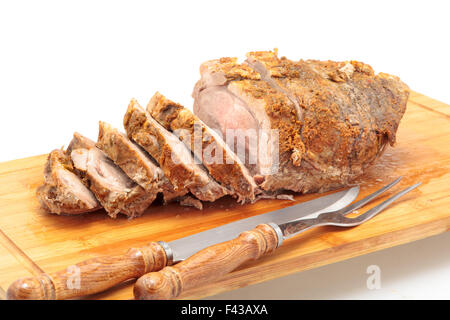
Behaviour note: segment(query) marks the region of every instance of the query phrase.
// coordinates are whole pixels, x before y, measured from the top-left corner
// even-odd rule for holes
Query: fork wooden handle
[[[189,258],[171,267],[166,267],[158,272],[151,272],[139,278],[135,285],[134,290],[135,298],[143,300],[150,299],[160,300],[165,299],[173,299],[180,295],[183,291],[205,283],[211,282],[232,271],[244,263],[250,260],[255,260],[259,258],[263,255],[272,251],[281,244],[280,238],[282,233],[277,233],[277,225],[275,228],[268,224],[262,224],[250,231],[243,232],[235,239],[211,246],[200,251]]]
[[[49,274],[44,274],[34,277],[20,279],[11,284],[7,291],[7,299],[46,300],[56,300],[73,298],[91,294],[103,291],[126,280],[139,277],[148,272],[160,270],[171,263],[170,252],[166,253],[167,245],[161,242],[152,242],[146,246],[139,248],[131,248],[125,254],[113,256],[107,256],[90,259],[75,265],[68,267],[66,270]]]

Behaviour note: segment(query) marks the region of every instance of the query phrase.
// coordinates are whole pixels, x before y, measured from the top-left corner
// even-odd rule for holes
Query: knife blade
[[[321,197],[308,201],[263,214],[240,220],[233,222],[214,228],[189,236],[172,241],[167,243],[166,252],[171,253],[173,263],[179,262],[191,256],[198,251],[214,244],[230,240],[235,238],[242,232],[253,228],[258,224],[271,222],[279,224],[302,218],[312,218],[324,212],[338,210],[348,205],[355,199],[359,192],[359,185],[352,188]]]
[[[234,238],[242,232],[259,224],[274,221],[279,224],[307,216],[315,216],[325,211],[337,210],[346,206],[354,200],[359,192],[359,186],[355,187],[281,209],[237,221],[169,242],[152,242],[142,248],[131,248],[124,254],[113,256],[106,256],[90,259],[69,267],[65,270],[49,274],[44,273],[34,277],[20,279],[12,283],[7,290],[7,299],[13,299],[54,300],[75,298],[103,291],[127,280],[140,277],[149,272],[161,270],[165,267],[186,259],[194,253],[215,243],[226,241]]]

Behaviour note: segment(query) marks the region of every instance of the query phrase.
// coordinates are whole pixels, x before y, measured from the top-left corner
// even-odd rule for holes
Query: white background
[[[191,107],[191,92],[198,75],[198,66],[205,60],[226,56],[244,57],[246,51],[265,50],[278,47],[280,54],[292,59],[360,60],[370,64],[375,70],[398,75],[413,89],[444,102],[450,103],[449,66],[449,9],[446,1],[307,1],[159,1],[0,1],[0,69],[1,145],[0,162],[44,153],[67,144],[74,130],[96,139],[98,119],[120,127],[123,115],[130,98],[135,97],[144,105],[157,89],[169,98]],[[426,291],[429,298],[450,298],[450,264],[448,252],[449,235],[439,237],[374,254],[374,261],[364,257],[221,295],[216,298],[250,297],[279,298],[423,298]],[[370,291],[365,288],[365,267],[385,261],[394,282],[387,282],[384,290]],[[407,261],[420,266],[405,274],[392,262],[408,250],[418,257]],[[420,257],[420,249],[431,243]],[[431,258],[425,266],[419,262]],[[326,283],[324,279],[340,279]],[[400,294],[391,294],[392,289]]]

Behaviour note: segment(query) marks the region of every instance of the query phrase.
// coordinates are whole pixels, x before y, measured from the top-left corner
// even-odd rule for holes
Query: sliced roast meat
[[[233,196],[237,197],[239,202],[253,201],[258,188],[248,170],[241,161],[216,132],[211,129],[189,110],[179,104],[167,99],[161,94],[157,92],[150,101],[147,107],[147,111],[166,129],[175,133],[203,164],[208,170],[211,176],[217,181],[230,190]]]
[[[201,165],[196,163],[190,152],[178,138],[164,128],[133,99],[130,103],[124,118],[124,124],[128,137],[136,142],[148,152],[159,164],[165,175],[173,185],[176,191],[187,189],[197,198],[204,201],[213,201],[228,194],[228,190],[220,185],[209,176],[205,168]]]
[[[201,79],[201,87],[208,87],[225,85],[232,81],[244,79],[255,80],[261,80],[261,77],[259,73],[247,64],[239,64],[236,58],[231,58],[227,57],[225,58],[215,59],[204,62],[200,67]]]
[[[179,192],[175,191],[173,186],[165,176],[162,170],[151,156],[137,144],[129,139],[125,134],[120,132],[105,122],[99,122],[99,135],[97,145],[100,149],[134,181],[144,188],[147,192],[154,193],[162,192],[165,204],[186,194],[187,190],[185,189]]]
[[[78,214],[97,210],[101,207],[92,192],[86,187],[78,176],[74,174],[72,164],[69,157],[61,150],[55,150],[50,153],[45,167],[44,174],[45,183],[37,191],[38,198],[43,208],[52,213],[61,214]]]
[[[124,134],[104,122],[99,122],[99,131],[98,140],[96,146],[99,148],[135,182],[141,186],[148,192],[153,192],[157,193],[161,190],[160,185],[164,173],[153,161],[150,156]]]
[[[80,149],[80,148],[87,149],[94,147],[95,147],[95,142],[92,140],[84,136],[77,132],[73,133],[73,138],[67,148],[65,153],[70,156],[73,150]]]
[[[239,65],[235,59],[222,59],[209,61],[201,67],[202,78],[194,88],[194,113],[209,126],[220,130],[224,134],[229,127],[253,128],[259,130],[278,129],[278,169],[270,174],[263,174],[261,164],[251,169],[262,189],[269,191],[285,189],[301,192],[325,191],[350,184],[357,177],[381,155],[387,143],[394,143],[396,130],[406,107],[409,91],[408,87],[396,77],[381,73],[376,76],[370,66],[357,61],[341,62],[308,60],[304,61],[291,61],[285,58],[278,58],[276,52],[253,52],[248,55],[247,63]],[[267,163],[264,158],[274,160],[268,163],[276,164],[273,153],[260,151],[266,144],[259,140],[257,149],[246,148],[249,152],[258,151],[259,163]],[[247,70],[252,67],[256,75]]]
[[[115,218],[118,213],[122,213],[131,218],[142,215],[149,205],[153,202],[157,195],[156,193],[147,193],[144,189],[129,178],[112,160],[108,158],[104,152],[95,147],[88,149],[79,149],[72,151],[71,157],[74,164],[79,171],[85,171],[87,177],[90,183],[90,188],[107,212],[110,217]]]
[[[194,113],[156,93],[145,110],[133,98],[123,119],[127,136],[101,122],[98,145],[106,154],[96,147],[94,142],[76,133],[66,151],[53,151],[49,156],[45,174],[45,184],[38,189],[38,195],[43,207],[52,212],[75,214],[97,209],[101,203],[113,218],[120,212],[132,217],[142,214],[158,193],[163,192],[165,202],[176,199],[183,205],[201,206],[201,202],[191,197],[190,194],[202,201],[212,201],[229,194],[241,201],[255,201],[261,198],[292,198],[285,190],[300,192],[321,192],[351,184],[381,155],[388,145],[394,145],[399,123],[405,111],[410,89],[397,77],[382,73],[376,75],[369,65],[355,61],[340,62],[309,60],[292,61],[284,57],[279,58],[276,51],[249,52],[245,63],[239,63],[236,58],[223,58],[204,62],[200,68],[201,78],[194,87]]]
[[[80,177],[82,182],[88,187],[91,185],[85,173],[87,169],[83,168],[83,170],[79,170],[79,167],[83,167],[86,164],[86,159],[83,159],[83,157],[87,157],[87,152],[83,152],[89,149],[95,147],[95,142],[92,140],[84,136],[77,132],[75,132],[71,141],[65,152],[66,155],[70,156],[74,168],[73,172]],[[73,163],[72,153],[79,153],[75,158],[78,162],[78,164]]]

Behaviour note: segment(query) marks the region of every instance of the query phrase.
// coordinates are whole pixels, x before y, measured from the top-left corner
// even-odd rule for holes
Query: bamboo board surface
[[[298,237],[288,240],[272,254],[254,262],[248,263],[216,282],[186,292],[179,298],[200,298],[335,262],[371,252],[435,235],[450,230],[450,106],[412,91],[406,113],[400,124],[396,147],[388,148],[384,154],[360,181],[361,188],[358,200],[401,175],[405,178],[390,194],[419,181],[423,183],[419,188],[405,196],[372,220],[358,227],[350,229],[340,229],[336,227],[323,227],[310,230]],[[294,202],[285,200],[263,200],[251,205],[238,205],[230,198],[222,199],[212,204],[206,203],[203,211],[176,205],[152,205],[144,216],[130,221],[123,217],[112,220],[102,211],[75,217],[50,215],[40,208],[34,192],[43,181],[43,170],[46,154],[23,159],[0,163],[0,299],[11,282],[20,277],[61,270],[80,261],[100,255],[121,253],[132,247],[140,246],[152,241],[169,241],[234,221],[312,199],[322,195],[297,195]],[[85,298],[96,299],[132,299],[133,280],[105,292]]]

